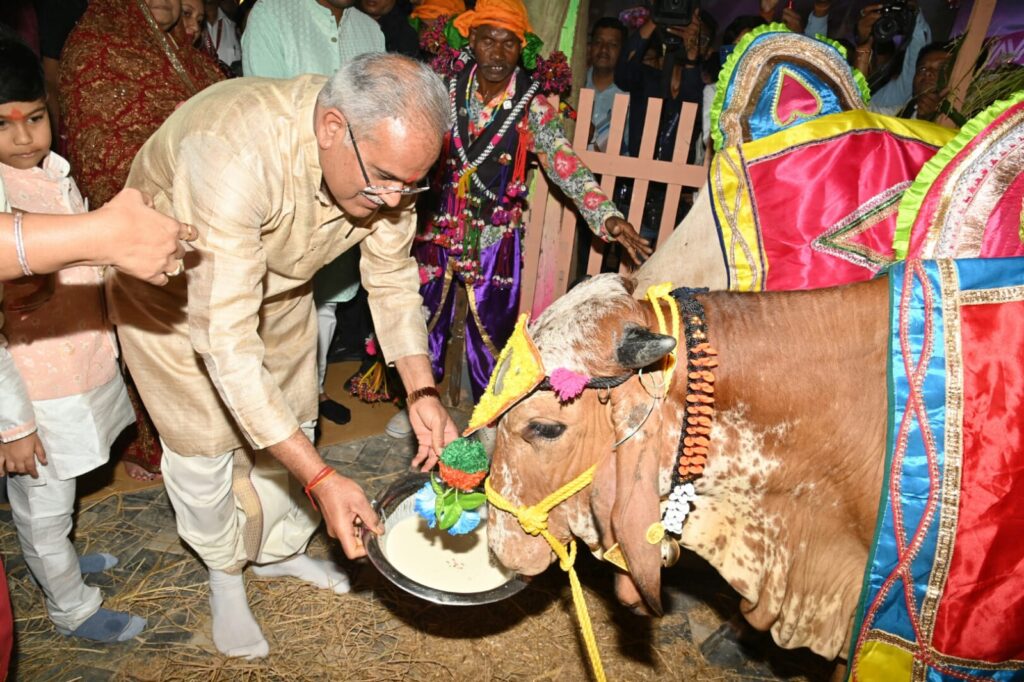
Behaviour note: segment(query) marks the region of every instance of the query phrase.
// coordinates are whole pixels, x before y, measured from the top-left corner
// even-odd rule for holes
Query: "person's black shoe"
[[[329,398],[319,402],[319,413],[320,417],[325,418],[336,424],[341,425],[348,423],[351,419],[351,413],[349,409],[343,405]]]

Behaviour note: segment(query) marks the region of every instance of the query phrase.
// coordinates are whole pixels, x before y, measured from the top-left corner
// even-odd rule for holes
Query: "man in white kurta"
[[[292,575],[339,592],[348,582],[333,563],[311,561],[303,551],[320,518],[302,492],[304,486],[349,558],[366,554],[358,540],[357,521],[375,528],[378,521],[359,485],[329,470],[309,440],[308,426],[318,413],[315,368],[316,319],[309,282],[318,269],[358,243],[362,249],[361,274],[384,352],[416,399],[410,411],[421,447],[413,463],[431,467],[445,441],[456,437],[455,428],[438,399],[429,366],[417,268],[409,254],[416,218],[407,195],[433,164],[448,125],[447,94],[441,81],[424,65],[396,55],[365,55],[350,62],[330,79],[306,75],[292,80],[238,79],[210,87],[178,109],[140,150],[127,183],[153,196],[156,207],[193,226],[199,233],[182,278],[161,289],[119,276],[112,280],[108,295],[128,365],[165,444],[163,474],[181,534],[209,567],[214,643],[225,655],[263,657],[269,648],[248,607],[240,571],[251,562],[260,575]],[[331,474],[310,488],[326,469]]]

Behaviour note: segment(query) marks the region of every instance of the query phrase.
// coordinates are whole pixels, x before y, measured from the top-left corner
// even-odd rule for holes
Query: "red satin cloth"
[[[993,122],[968,142],[938,174],[922,201],[909,236],[908,258],[920,258],[928,237],[933,235],[941,225],[934,225],[952,199],[949,225],[957,226],[966,235],[974,229],[963,225],[987,215],[981,249],[976,255],[984,258],[1024,256],[1024,245],[1020,237],[1021,221],[1020,210],[1024,192],[1024,178],[1015,169],[1019,167],[1021,152],[1016,148],[1005,149],[1006,145],[988,133],[992,130],[998,130],[1008,122],[1020,118],[1020,105],[1014,105],[997,116]],[[976,256],[970,249],[956,248],[949,252],[961,257]],[[1017,176],[1003,189],[1001,179],[1006,173]],[[993,203],[992,195],[998,196]]]
[[[860,235],[846,237],[856,244],[890,259],[893,255],[892,241],[895,228],[895,204],[880,218],[861,207],[890,188],[912,180],[922,165],[935,154],[935,146],[876,130],[846,132],[840,138],[822,140],[789,149],[783,153],[749,162],[747,170],[760,226],[776,226],[784,229],[762,229],[763,248],[769,264],[765,290],[794,290],[827,287],[870,279],[879,268],[870,269],[811,247],[813,240],[852,215],[866,229]]]
[[[1024,659],[1024,535],[1024,419],[1024,301],[1006,303],[963,306],[961,315],[964,391],[962,484],[956,537],[948,576],[937,614],[933,640],[934,648],[946,655],[995,662]]]

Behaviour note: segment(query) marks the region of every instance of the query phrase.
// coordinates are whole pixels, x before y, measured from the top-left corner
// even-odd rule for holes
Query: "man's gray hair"
[[[319,93],[318,102],[321,106],[339,109],[349,122],[357,136],[366,134],[379,121],[390,118],[412,120],[440,137],[452,126],[448,92],[441,78],[425,64],[400,54],[371,53],[361,55],[341,66],[330,78]]]

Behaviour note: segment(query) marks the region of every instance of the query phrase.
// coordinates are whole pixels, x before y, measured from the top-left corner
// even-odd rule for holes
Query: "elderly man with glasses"
[[[358,526],[379,530],[379,521],[360,486],[325,464],[310,439],[317,408],[315,341],[317,330],[310,280],[322,266],[358,244],[362,249],[361,272],[384,356],[395,364],[409,394],[412,421],[420,446],[412,464],[428,469],[456,431],[438,396],[431,373],[416,264],[409,255],[416,222],[411,198],[437,157],[449,121],[447,94],[441,81],[426,66],[402,56],[377,54],[356,57],[331,77],[309,75],[290,80],[238,79],[207,89],[181,106],[140,150],[127,183],[151,195],[157,208],[196,228],[199,235],[185,259],[185,273],[162,288],[115,275],[108,296],[125,358],[164,440],[164,479],[181,535],[209,568],[214,645],[226,656],[265,657],[269,647],[248,606],[241,572],[248,566],[259,576],[292,576],[336,592],[348,591],[348,577],[332,562],[309,559],[304,550],[321,517],[350,559],[364,555]]]

